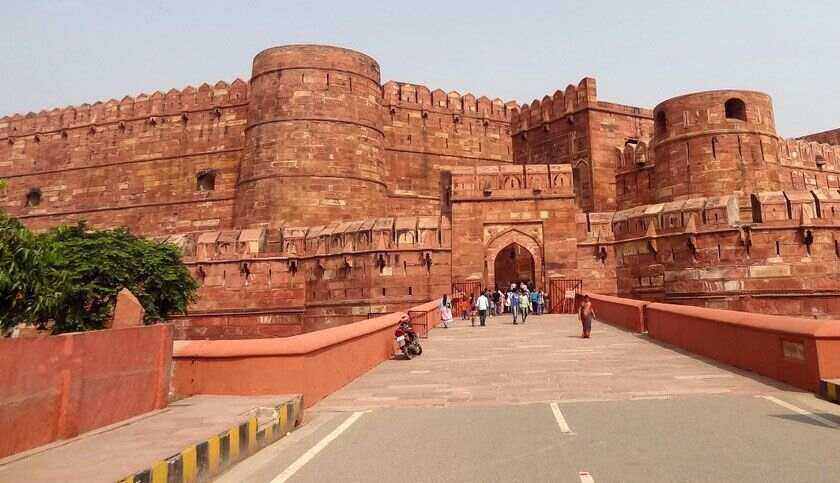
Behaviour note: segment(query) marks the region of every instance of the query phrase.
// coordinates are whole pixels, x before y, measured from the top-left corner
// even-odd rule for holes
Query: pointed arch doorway
[[[535,284],[535,273],[534,258],[527,249],[516,243],[511,243],[501,250],[495,257],[494,265],[495,285],[501,288],[507,289],[513,283],[519,283],[524,282],[531,286]]]
[[[524,282],[533,288],[542,287],[542,252],[540,244],[531,236],[516,230],[510,230],[494,238],[487,246],[486,255],[485,286],[490,289],[499,288],[508,289],[511,283],[519,283]]]

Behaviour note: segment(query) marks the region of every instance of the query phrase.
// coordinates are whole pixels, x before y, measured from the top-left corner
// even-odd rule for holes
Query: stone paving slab
[[[429,339],[424,339],[424,354],[411,360],[394,359],[387,361],[317,404],[312,410],[349,410],[391,407],[442,406],[485,406],[560,401],[604,401],[646,398],[669,398],[716,394],[734,394],[751,395],[798,390],[772,380],[711,361],[665,345],[642,336],[595,321],[591,339],[580,339],[580,327],[575,316],[545,315],[531,317],[525,325],[512,325],[509,317],[490,318],[487,327],[471,327],[468,322],[458,321],[455,328],[433,330]]]
[[[291,400],[294,396],[214,396],[200,395],[174,402],[164,409],[90,432],[73,439],[59,442],[0,460],[0,482],[114,482],[126,476],[148,468],[153,462],[167,458],[189,446],[228,429],[256,415],[256,408],[272,408]]]

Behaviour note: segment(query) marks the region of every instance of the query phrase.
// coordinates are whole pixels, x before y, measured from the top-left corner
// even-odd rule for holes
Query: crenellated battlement
[[[804,168],[807,169],[818,169],[832,171],[840,171],[840,146],[801,139],[786,139],[779,143],[779,158],[784,166]]]
[[[485,96],[477,98],[471,93],[462,95],[455,91],[446,92],[441,89],[431,90],[423,85],[393,81],[388,81],[382,86],[384,106],[392,108],[403,107],[419,109],[425,111],[432,111],[452,113],[483,119],[490,119],[498,121],[509,122],[516,107],[515,101],[505,102],[498,98],[492,100]]]
[[[450,170],[452,178],[452,191],[451,196],[453,201],[506,199],[517,198],[531,199],[545,197],[574,197],[574,190],[571,165],[515,165],[513,166],[487,166],[454,168]]]
[[[335,256],[394,250],[427,250],[450,249],[450,226],[448,220],[439,216],[401,216],[343,222],[334,222],[328,225],[305,227],[286,227],[275,231],[262,228],[202,231],[155,238],[172,243],[181,248],[186,258],[192,261],[232,260],[243,260],[266,257],[279,257],[291,259],[300,259],[325,256]]]
[[[278,336],[361,320],[373,313],[398,311],[445,293],[523,279],[551,292],[557,281],[583,280],[586,290],[682,303],[733,305],[745,300],[762,310],[761,296],[773,301],[768,312],[840,314],[840,304],[820,306],[823,300],[839,300],[840,220],[840,145],[831,141],[838,130],[787,140],[776,134],[772,99],[766,94],[745,90],[720,90],[687,94],[660,102],[654,110],[598,100],[596,80],[589,77],[526,104],[397,81],[382,82],[376,60],[361,52],[325,45],[289,45],[269,48],[255,56],[249,81],[220,82],[0,118],[0,207],[36,231],[85,219],[94,228],[121,227],[176,244],[201,287],[199,298],[183,321],[184,338]]]
[[[812,226],[840,224],[840,193],[830,189],[817,189],[809,191],[778,191],[758,192],[748,196],[734,194],[715,197],[701,197],[662,203],[643,205],[615,212],[611,219],[612,231],[616,240],[622,240],[672,234],[680,234],[745,226]]]
[[[654,151],[649,149],[648,143],[643,140],[632,143],[629,142],[625,143],[624,148],[615,147],[615,153],[617,161],[616,168],[618,174],[629,171],[633,171],[654,166],[655,162]]]
[[[511,130],[513,134],[535,128],[556,120],[584,107],[597,105],[597,95],[596,82],[594,78],[586,77],[576,86],[569,84],[564,91],[558,90],[551,96],[546,95],[541,100],[535,99],[529,104],[522,104],[520,108],[514,112],[511,121]]]
[[[182,115],[188,117],[190,113],[247,104],[249,94],[249,86],[244,80],[237,79],[231,83],[220,81],[212,86],[205,83],[198,87],[188,86],[181,90],[171,89],[165,93],[157,91],[151,94],[142,93],[135,96],[125,96],[121,100],[111,99],[107,101],[53,109],[49,111],[43,110],[38,113],[16,114],[0,118],[0,140],[13,139],[17,137],[58,132],[65,129],[74,129],[140,119],[156,116],[167,116]]]

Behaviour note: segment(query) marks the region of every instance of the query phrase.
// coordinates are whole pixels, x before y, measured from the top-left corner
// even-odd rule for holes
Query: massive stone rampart
[[[499,272],[533,263],[533,283],[544,289],[581,279],[588,289],[649,299],[821,317],[839,313],[837,279],[840,149],[828,134],[787,141],[776,134],[772,102],[767,94],[742,89],[693,93],[665,100],[652,110],[599,100],[595,79],[587,78],[526,105],[392,80],[381,84],[378,62],[363,53],[331,46],[295,45],[269,48],[255,57],[250,81],[223,82],[0,119],[0,176],[9,184],[0,194],[1,207],[36,230],[85,218],[94,227],[124,226],[141,235],[167,238],[183,247],[188,265],[202,285],[198,302],[175,323],[178,338],[236,338],[292,335],[401,309],[461,287],[496,284],[495,258],[513,244],[532,254],[531,262],[499,264]]]
[[[126,226],[141,234],[177,233],[181,231],[231,227],[232,205],[243,143],[248,101],[248,86],[239,79],[231,84],[220,82],[211,87],[207,85],[138,96],[26,115],[0,118],[0,178],[7,180],[8,186],[0,195],[0,205],[11,214],[22,219],[34,229],[84,218],[97,227]],[[203,175],[205,184],[198,183]]]

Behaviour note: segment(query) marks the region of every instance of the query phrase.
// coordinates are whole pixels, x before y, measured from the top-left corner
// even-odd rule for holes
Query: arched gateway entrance
[[[515,243],[511,243],[497,254],[494,263],[495,285],[501,288],[509,288],[511,283],[517,283],[524,282],[533,287],[535,280],[534,260],[530,253],[527,249]]]
[[[507,289],[512,282],[525,282],[534,287],[542,287],[542,253],[540,245],[533,237],[517,230],[510,230],[492,239],[486,249],[486,255],[485,286],[491,289],[498,287]]]

